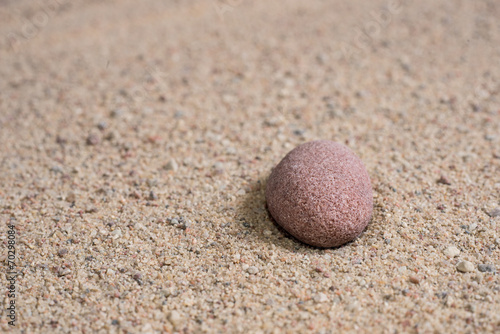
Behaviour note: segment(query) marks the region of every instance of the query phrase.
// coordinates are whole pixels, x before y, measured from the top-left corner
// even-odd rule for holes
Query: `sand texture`
[[[2,266],[0,332],[27,333],[494,333],[500,332],[500,6],[499,1],[339,1],[242,1],[234,0],[184,1],[0,0],[0,208],[1,264],[7,261],[8,223],[16,225],[17,326],[8,326],[6,266]],[[361,237],[339,248],[319,249],[305,245],[284,232],[271,219],[265,205],[265,185],[272,168],[294,147],[319,138],[344,143],[362,159],[371,178],[374,198],[373,219]]]

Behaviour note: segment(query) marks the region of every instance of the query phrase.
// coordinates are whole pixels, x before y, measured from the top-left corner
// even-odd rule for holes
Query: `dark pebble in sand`
[[[495,272],[495,267],[493,265],[487,264],[478,264],[478,270],[481,272]]]

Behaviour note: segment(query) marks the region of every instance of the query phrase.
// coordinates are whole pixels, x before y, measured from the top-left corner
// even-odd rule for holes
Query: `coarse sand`
[[[8,272],[8,224],[15,225],[17,277],[15,281],[16,324],[10,327],[7,316],[8,280],[1,280],[0,332],[25,333],[499,333],[500,329],[500,4],[496,1],[338,1],[240,1],[218,0],[202,1],[104,0],[50,1],[0,0],[0,209],[3,274]],[[372,180],[374,200],[373,218],[362,236],[339,248],[319,249],[300,243],[274,224],[265,207],[265,186],[272,168],[293,147],[319,138],[344,143],[362,159]]]

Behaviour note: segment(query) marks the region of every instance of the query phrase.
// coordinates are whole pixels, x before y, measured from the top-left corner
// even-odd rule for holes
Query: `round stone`
[[[343,145],[332,141],[321,140],[306,143],[299,146],[288,153],[272,172],[268,180],[266,190],[266,198],[268,209],[275,221],[294,237],[307,244],[320,247],[336,247],[353,240],[361,234],[371,219],[373,208],[373,199],[370,178],[363,163],[350,149]]]

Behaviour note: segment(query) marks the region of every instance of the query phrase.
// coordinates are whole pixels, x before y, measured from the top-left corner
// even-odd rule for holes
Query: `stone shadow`
[[[260,177],[250,184],[251,191],[246,193],[243,201],[236,209],[237,227],[244,239],[257,241],[285,249],[291,252],[308,253],[314,253],[323,252],[326,250],[336,250],[340,248],[347,247],[361,238],[366,237],[375,222],[377,216],[377,206],[374,206],[374,210],[372,220],[360,236],[354,240],[338,247],[326,248],[322,248],[308,245],[295,238],[275,222],[267,208],[265,197],[265,192],[268,175],[264,177]]]
[[[261,177],[250,184],[250,188],[254,190],[247,193],[242,203],[237,207],[236,214],[239,226],[241,227],[245,238],[252,240],[257,240],[262,243],[266,243],[281,248],[285,249],[291,252],[310,253],[316,253],[326,249],[310,246],[300,241],[291,235],[279,225],[276,222],[272,217],[267,208],[265,197],[265,191],[268,174],[264,177]]]

